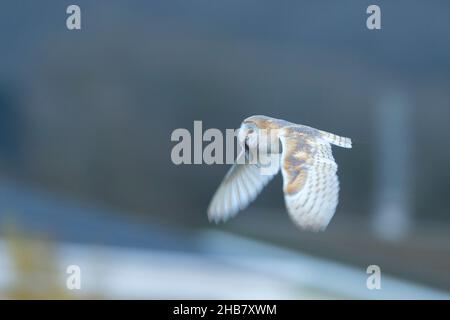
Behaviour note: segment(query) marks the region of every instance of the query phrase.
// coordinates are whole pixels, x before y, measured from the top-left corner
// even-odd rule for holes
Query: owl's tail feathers
[[[321,134],[323,139],[324,139],[330,143],[340,147],[347,148],[352,148],[352,142],[350,138],[344,137],[339,136],[325,131],[320,131],[320,135]]]

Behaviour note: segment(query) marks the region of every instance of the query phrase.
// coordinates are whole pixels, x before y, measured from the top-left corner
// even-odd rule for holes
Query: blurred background
[[[450,28],[448,1],[306,1],[213,1],[201,0],[139,1],[75,1],[81,8],[82,30],[69,32],[66,27],[66,9],[73,1],[2,1],[0,23],[0,298],[202,298],[369,299],[450,298],[450,151],[448,139],[450,135]],[[226,224],[209,224],[205,213],[208,203],[229,166],[225,165],[173,165],[169,154],[176,143],[169,140],[173,129],[185,128],[193,132],[193,120],[203,120],[203,128],[237,128],[245,117],[259,113],[311,126],[352,138],[355,146],[350,150],[334,148],[341,184],[339,207],[327,230],[316,234],[297,230],[285,211],[280,175],[273,180],[251,206]],[[366,29],[366,8],[373,3],[381,7],[381,30]],[[66,267],[77,264],[81,270],[81,290],[66,289]],[[382,271],[381,290],[368,290],[366,267],[377,264]]]

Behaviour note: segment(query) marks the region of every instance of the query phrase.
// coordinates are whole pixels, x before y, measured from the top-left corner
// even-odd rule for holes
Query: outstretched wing
[[[301,228],[315,231],[324,230],[328,224],[335,212],[338,201],[339,184],[337,174],[337,166],[332,155],[330,143],[321,137],[320,133],[315,129],[304,127],[294,127],[292,128],[287,128],[280,137],[283,148],[281,163],[285,201],[289,213],[294,222]]]
[[[208,216],[210,221],[212,220],[216,222],[224,221],[234,216],[241,210],[248,206],[254,200],[264,187],[277,173],[279,169],[280,156],[277,154],[275,163],[271,163],[271,168],[270,172],[262,169],[261,165],[255,164],[240,164],[245,162],[238,158],[235,163],[230,169],[224,178],[210,203],[208,210]],[[245,156],[243,152],[240,156]]]

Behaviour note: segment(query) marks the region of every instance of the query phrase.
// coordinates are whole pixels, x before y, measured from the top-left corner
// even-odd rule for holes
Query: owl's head
[[[258,150],[262,152],[279,152],[279,144],[278,133],[280,126],[279,120],[263,116],[258,115],[256,116],[252,116],[244,120],[239,131],[238,138],[241,146],[253,150]]]
[[[253,149],[257,148],[258,144],[258,132],[259,128],[258,127],[255,123],[249,122],[243,122],[239,130],[238,135],[238,140],[241,146],[249,149]]]

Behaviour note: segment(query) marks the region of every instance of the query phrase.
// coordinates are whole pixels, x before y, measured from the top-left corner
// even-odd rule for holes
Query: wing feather
[[[301,127],[292,127],[285,130],[280,136],[283,148],[281,163],[281,167],[283,178],[283,186],[285,197],[286,206],[291,217],[298,226],[303,229],[318,231],[325,229],[335,212],[338,201],[339,184],[337,174],[337,165],[332,155],[330,143],[321,137],[320,133],[309,128],[305,129]]]
[[[262,174],[259,165],[255,164],[241,164],[238,160],[230,169],[221,183],[212,199],[208,209],[208,218],[216,222],[224,221],[235,215],[241,210],[248,206],[257,196],[263,188],[273,177],[279,170],[279,157],[273,174]]]

